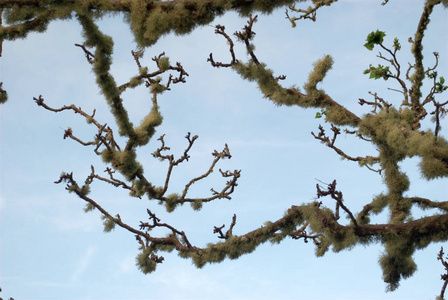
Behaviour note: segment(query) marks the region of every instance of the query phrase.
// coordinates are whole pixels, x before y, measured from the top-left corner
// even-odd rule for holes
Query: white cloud
[[[39,280],[37,281],[31,281],[30,284],[35,286],[44,287],[65,287],[70,286],[66,283],[62,283],[51,281],[43,281]]]
[[[51,221],[59,230],[64,231],[73,231],[73,230],[86,232],[90,232],[94,230],[101,230],[102,226],[101,221],[97,213],[93,218],[92,214],[88,214],[84,213],[81,209],[77,209],[74,211],[69,212],[65,211],[61,211],[56,214],[52,216]]]
[[[96,248],[93,246],[89,246],[85,251],[84,255],[82,256],[78,262],[74,271],[72,274],[71,279],[71,283],[73,283],[77,282],[80,277],[82,276],[86,269],[87,269],[92,257],[96,251]]]
[[[167,295],[167,298],[174,299],[183,297],[187,298],[192,295],[196,296],[201,295],[201,298],[205,299],[209,298],[210,299],[214,298],[219,295],[225,298],[226,292],[221,283],[216,279],[212,278],[207,273],[202,270],[198,270],[191,266],[184,267],[173,267],[168,269],[160,270],[158,274],[156,273],[153,279],[151,279],[165,286],[169,287],[170,295]]]
[[[131,256],[128,256],[124,259],[123,259],[119,265],[120,266],[119,270],[123,273],[128,273],[132,272],[136,270],[135,261],[135,257]]]

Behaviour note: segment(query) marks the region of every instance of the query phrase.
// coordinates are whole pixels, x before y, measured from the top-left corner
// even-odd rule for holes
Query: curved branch
[[[217,63],[213,61],[212,56],[208,60],[214,66],[228,66],[233,68],[242,77],[247,80],[257,82],[259,88],[266,98],[268,98],[276,104],[289,106],[294,105],[305,107],[326,108],[326,119],[338,125],[347,125],[355,127],[361,123],[361,119],[349,110],[344,107],[334,100],[322,90],[317,90],[315,85],[322,80],[325,74],[331,67],[332,63],[331,57],[327,56],[323,59],[315,63],[315,68],[310,75],[309,81],[305,86],[307,94],[301,93],[299,89],[293,87],[289,88],[285,88],[278,83],[279,79],[284,79],[285,76],[275,77],[272,70],[268,69],[265,64],[261,63],[254,53],[252,44],[249,42],[255,34],[251,29],[256,17],[252,18],[252,16],[242,31],[235,34],[239,40],[245,43],[248,52],[251,58],[247,64],[235,59],[232,50],[232,63],[229,64]],[[227,37],[224,33],[224,26],[220,26],[220,32],[216,33]]]

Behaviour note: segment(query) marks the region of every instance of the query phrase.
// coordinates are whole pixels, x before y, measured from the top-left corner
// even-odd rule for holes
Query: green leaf
[[[378,79],[382,78],[385,80],[387,80],[392,74],[388,66],[384,66],[380,64],[376,67],[370,65],[368,70],[367,68],[363,73],[364,74],[370,74],[369,78],[372,79]]]
[[[394,40],[393,48],[397,51],[401,50],[401,44],[399,42],[398,38],[395,37]]]
[[[382,44],[385,36],[386,36],[385,32],[377,30],[378,31],[372,32],[367,36],[366,42],[367,41],[364,45],[369,51],[373,50],[374,46],[378,44]]]
[[[320,112],[316,112],[315,118],[317,119],[321,118],[326,114],[326,110],[325,109],[321,109],[321,110]]]
[[[444,77],[439,77],[439,83],[438,81],[435,85],[435,93],[441,93],[447,90],[448,88],[448,86],[444,85],[445,81]]]

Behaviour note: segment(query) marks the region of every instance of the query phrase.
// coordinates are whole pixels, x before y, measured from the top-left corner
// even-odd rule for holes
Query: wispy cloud
[[[123,273],[129,273],[134,271],[135,269],[136,271],[135,261],[135,257],[131,256],[127,256],[126,258],[121,261],[119,270]]]
[[[220,297],[227,298],[230,296],[220,281],[225,279],[228,272],[223,272],[223,274],[217,278],[213,278],[206,272],[201,272],[201,270],[191,268],[191,266],[183,267],[178,266],[171,268],[168,270],[164,270],[154,276],[151,280],[156,282],[160,285],[170,287],[167,298],[174,299],[178,299],[182,298],[187,299],[192,299],[200,295],[199,299],[216,299],[216,295],[220,295]]]
[[[83,274],[87,268],[90,262],[92,257],[96,250],[97,249],[93,246],[88,246],[84,254],[80,259],[77,264],[75,269],[71,277],[71,283],[76,283],[79,279]]]
[[[68,283],[62,282],[57,282],[45,280],[46,281],[38,280],[36,281],[31,281],[30,284],[31,285],[42,287],[68,287],[69,285]]]

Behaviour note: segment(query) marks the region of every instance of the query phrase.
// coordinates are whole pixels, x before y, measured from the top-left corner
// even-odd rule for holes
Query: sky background
[[[81,183],[89,173],[92,164],[100,174],[105,167],[93,151],[70,140],[63,140],[64,129],[71,126],[75,135],[86,140],[93,137],[97,131],[81,117],[70,112],[55,114],[38,107],[31,99],[41,95],[51,107],[76,104],[88,113],[97,108],[96,119],[113,126],[113,120],[95,82],[94,76],[81,50],[73,45],[82,41],[80,24],[72,20],[52,23],[44,34],[31,34],[24,40],[4,43],[0,66],[0,80],[9,94],[9,101],[0,107],[0,273],[1,298],[13,297],[17,300],[46,299],[80,300],[129,299],[432,299],[440,292],[442,267],[436,256],[442,244],[434,244],[414,254],[419,269],[412,278],[404,281],[396,292],[386,294],[378,259],[382,251],[381,245],[360,246],[338,253],[329,252],[322,258],[315,258],[313,244],[287,239],[279,245],[264,244],[250,255],[197,269],[189,261],[179,258],[176,253],[164,254],[165,260],[154,273],[145,276],[135,266],[138,245],[133,235],[119,228],[105,235],[98,211],[83,213],[84,202],[54,183],[62,171],[73,172],[76,180]],[[147,218],[146,208],[153,210],[162,220],[186,232],[190,240],[199,247],[219,240],[213,233],[213,226],[229,225],[233,214],[238,214],[234,234],[238,235],[280,218],[288,207],[312,201],[316,195],[316,183],[336,180],[348,207],[356,213],[376,195],[386,190],[380,176],[351,162],[341,161],[336,153],[322,145],[309,134],[321,123],[329,130],[329,124],[314,118],[316,111],[292,107],[279,107],[262,97],[255,84],[245,81],[230,70],[213,68],[205,61],[212,51],[215,60],[230,61],[226,40],[214,34],[214,24],[225,24],[228,34],[240,30],[247,21],[234,13],[229,13],[186,36],[167,35],[146,51],[142,64],[156,68],[151,58],[165,51],[173,62],[180,61],[188,73],[187,83],[175,85],[158,99],[164,120],[150,144],[138,152],[146,174],[156,184],[163,184],[166,165],[152,158],[151,153],[160,145],[156,138],[162,134],[175,155],[181,155],[186,145],[185,135],[188,131],[199,136],[191,153],[191,160],[174,171],[170,191],[179,192],[188,181],[208,169],[214,149],[221,151],[227,142],[233,158],[218,164],[224,170],[242,169],[242,175],[231,201],[221,200],[204,206],[200,212],[195,212],[187,205],[168,214],[154,202],[129,197],[125,191],[99,182],[93,183],[91,197],[113,214],[119,213],[124,221],[135,226]],[[386,7],[378,0],[354,1],[346,0],[319,11],[317,22],[302,21],[293,29],[281,9],[268,16],[262,14],[254,27],[256,55],[279,75],[287,75],[284,86],[303,85],[314,62],[326,54],[331,54],[336,62],[321,86],[333,98],[359,115],[368,113],[368,108],[357,105],[359,97],[370,101],[369,91],[376,92],[390,102],[399,103],[401,95],[386,88],[397,88],[395,82],[370,81],[362,72],[370,64],[383,63],[363,46],[367,34],[378,29],[386,32],[385,45],[392,45],[394,36],[399,38],[403,49],[398,56],[404,68],[411,59],[407,39],[414,34],[424,1],[391,0]],[[119,85],[138,72],[130,52],[136,47],[129,29],[119,14],[99,21],[100,28],[115,39],[113,72]],[[424,41],[425,66],[433,66],[432,52],[440,51],[439,71],[447,79],[448,11],[439,6],[435,10]],[[401,167],[410,173],[411,187],[408,194],[446,201],[446,179],[427,182],[420,178],[416,158],[404,160]],[[150,94],[143,87],[124,94],[125,104],[136,125],[151,106]],[[376,154],[369,144],[358,141],[351,136],[340,135],[338,145],[352,155]],[[192,188],[190,196],[207,196],[211,187],[219,189],[224,182],[216,171],[212,176]],[[236,49],[238,59],[246,60],[245,50],[239,44]],[[388,219],[386,213],[377,217],[377,223]],[[324,204],[334,208],[330,199],[324,199]],[[433,213],[415,211],[416,216]]]

